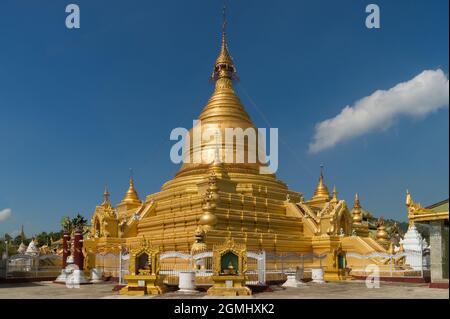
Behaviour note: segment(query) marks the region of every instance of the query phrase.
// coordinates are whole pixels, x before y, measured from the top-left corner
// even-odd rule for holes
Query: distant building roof
[[[447,199],[442,201],[431,205],[425,208],[428,209],[429,209],[437,213],[442,212],[449,212],[449,199]]]
[[[447,199],[424,208],[418,204],[413,202],[409,197],[410,201],[408,208],[408,218],[412,221],[423,222],[427,222],[441,220],[449,220],[449,200]]]

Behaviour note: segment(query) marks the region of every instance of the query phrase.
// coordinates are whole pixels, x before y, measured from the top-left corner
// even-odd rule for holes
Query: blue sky
[[[59,229],[60,216],[80,213],[90,218],[96,204],[101,202],[104,185],[108,183],[113,203],[119,202],[127,188],[129,168],[133,168],[136,186],[141,197],[159,190],[162,184],[173,177],[178,168],[169,160],[170,132],[175,127],[190,127],[213,91],[208,79],[219,50],[222,2],[206,0],[190,1],[75,1],[81,8],[81,29],[70,30],[65,27],[65,7],[70,1],[4,1],[0,5],[0,210],[11,209],[11,216],[0,222],[0,234],[15,232],[23,223],[28,234]],[[277,175],[293,189],[310,197],[317,182],[320,164],[324,163],[326,182],[330,189],[335,183],[340,196],[352,204],[355,192],[359,192],[362,206],[380,216],[406,220],[404,201],[406,188],[411,191],[414,199],[426,205],[448,198],[449,130],[448,106],[419,117],[399,116],[389,126],[372,131],[316,153],[307,152],[314,135],[316,124],[339,114],[343,108],[379,90],[388,90],[399,83],[409,81],[423,71],[441,69],[448,76],[448,0],[384,1],[341,0],[337,1],[277,1],[249,0],[244,1],[228,1],[228,30],[229,46],[241,79],[237,91],[256,125],[262,127],[278,127],[280,136],[279,169]],[[381,29],[371,31],[365,27],[365,6],[373,2],[381,8]]]

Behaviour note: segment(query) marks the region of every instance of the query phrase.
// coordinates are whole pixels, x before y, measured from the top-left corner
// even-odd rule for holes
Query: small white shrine
[[[403,245],[406,255],[406,264],[409,264],[414,270],[423,271],[423,249],[427,248],[427,244],[418,231],[413,222],[409,227],[404,237],[399,243]]]

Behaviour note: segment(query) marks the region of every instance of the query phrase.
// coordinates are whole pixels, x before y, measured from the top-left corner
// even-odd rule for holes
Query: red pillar
[[[62,259],[63,257],[62,264],[62,265],[63,270],[67,265],[67,257],[70,256],[70,252],[68,247],[68,243],[70,240],[70,235],[66,233],[64,233],[63,238],[63,243],[62,241],[63,249],[63,254]]]
[[[75,231],[74,238],[74,262],[78,267],[81,270],[83,270],[84,258],[82,250],[83,246],[83,239],[82,235],[80,231]]]

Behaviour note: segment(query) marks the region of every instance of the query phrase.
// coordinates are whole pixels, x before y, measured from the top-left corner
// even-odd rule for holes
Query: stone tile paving
[[[300,288],[284,288],[277,286],[271,286],[272,292],[266,292],[255,294],[246,298],[260,298],[293,299],[297,298],[308,299],[333,299],[337,298],[354,299],[404,298],[413,299],[423,298],[442,299],[449,299],[449,290],[445,289],[430,289],[427,284],[396,283],[386,282],[380,282],[380,289],[368,289],[363,281],[350,281],[344,282],[318,284],[305,284],[305,286]],[[120,295],[116,292],[112,291],[114,284],[110,283],[105,283],[89,285],[83,285],[78,288],[69,288],[64,285],[50,282],[40,282],[38,283],[6,284],[0,284],[0,299],[12,298],[17,299],[121,299],[147,299],[151,298],[160,299],[196,299],[203,298],[208,299],[213,297],[208,296],[203,292],[191,294],[172,292],[163,295],[138,297],[124,296]]]

